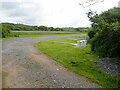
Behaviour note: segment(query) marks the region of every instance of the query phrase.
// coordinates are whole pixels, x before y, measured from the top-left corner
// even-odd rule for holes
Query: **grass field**
[[[36,44],[36,47],[44,53],[48,55],[51,58],[61,63],[66,67],[78,74],[84,76],[88,78],[92,81],[97,83],[106,88],[118,88],[118,83],[116,82],[118,82],[117,78],[109,75],[101,71],[97,68],[94,65],[93,67],[93,63],[95,63],[95,61],[98,57],[93,54],[90,49],[90,45],[88,45],[84,48],[74,48],[75,46],[68,43],[75,43],[76,43],[77,39],[60,38],[56,39],[55,39],[47,41],[43,41]],[[66,43],[62,43],[54,42],[55,41],[64,42],[68,42]],[[52,40],[53,42],[51,42]]]
[[[87,36],[74,36],[72,37],[79,38],[87,38]]]
[[[22,38],[27,37],[38,37],[47,36],[60,35],[66,35],[79,34],[87,34],[83,32],[72,32],[58,31],[12,31],[10,35],[8,36],[13,38],[16,37],[24,37]]]

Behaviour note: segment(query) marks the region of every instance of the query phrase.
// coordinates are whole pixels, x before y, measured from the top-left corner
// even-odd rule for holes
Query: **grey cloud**
[[[28,2],[24,3],[14,2],[2,2],[2,12],[7,14],[8,17],[22,17],[29,16],[33,15],[33,16],[37,13],[34,13],[38,11],[38,10],[36,5]],[[32,5],[34,6],[31,6]],[[41,11],[42,13],[42,10]]]
[[[23,3],[17,2],[2,2],[1,7],[2,5],[2,9],[1,9],[3,13],[4,13],[9,17],[15,17],[26,16],[27,15],[27,11],[23,10],[25,9],[20,7]]]
[[[1,2],[2,9],[8,10],[18,8],[20,5],[20,3],[18,2]]]
[[[28,15],[27,11],[25,11],[21,9],[17,9],[13,10],[12,12],[12,9],[8,15],[10,17],[20,17],[27,16]]]
[[[86,16],[82,13],[86,13],[89,9],[90,8],[82,8],[79,6],[77,6],[79,0],[0,0],[0,22],[8,21],[18,23],[31,24],[35,24],[42,25],[40,24],[51,26],[83,26],[88,25],[88,20]],[[103,5],[101,2],[101,6],[97,5],[90,7],[91,9],[96,10],[96,8],[98,12],[104,11],[111,7],[115,5],[116,0],[114,0],[114,2],[110,0],[106,0],[106,1]],[[117,3],[117,7],[119,5],[120,8],[120,1],[118,5]],[[108,6],[107,3],[110,3]],[[74,2],[71,2],[72,1]]]
[[[43,21],[43,15],[44,17],[43,12],[42,5],[38,4],[41,6],[36,5],[36,3],[26,2],[2,2],[1,6],[3,7],[0,7],[1,11],[0,9],[0,14],[4,16],[2,17],[7,17],[6,20],[9,21],[17,22],[27,24],[32,24],[30,25],[35,24],[42,23]],[[4,19],[3,21],[5,21]]]

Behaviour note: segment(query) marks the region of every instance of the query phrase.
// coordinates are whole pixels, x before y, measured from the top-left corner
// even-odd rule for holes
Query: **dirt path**
[[[35,43],[46,40],[63,37],[68,37],[73,35],[67,35],[65,36],[56,36],[42,37],[24,38],[17,38],[13,39],[5,40],[2,41],[2,87],[5,88],[65,88],[102,88],[99,85],[89,81],[87,78],[80,76],[79,76],[68,70],[60,64],[55,61],[50,59],[45,55],[38,51],[37,48],[34,47]]]

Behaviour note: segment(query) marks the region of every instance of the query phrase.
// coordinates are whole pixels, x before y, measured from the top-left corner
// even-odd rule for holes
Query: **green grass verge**
[[[87,38],[87,36],[74,36],[72,37],[79,38]]]
[[[39,37],[48,36],[61,35],[69,35],[82,34],[87,34],[84,32],[72,32],[58,31],[11,31],[11,32],[8,38],[17,38],[15,37],[20,38],[31,37]],[[17,36],[15,36],[15,35],[16,35]]]
[[[55,39],[47,41],[43,41],[36,44],[36,47],[44,53],[48,55],[51,58],[61,63],[66,67],[78,74],[84,76],[88,78],[92,81],[97,83],[106,88],[117,88],[118,86],[117,82],[118,82],[117,78],[107,74],[101,71],[97,68],[93,66],[93,64],[98,57],[93,54],[90,49],[90,45],[88,45],[84,48],[74,48],[74,46],[70,44],[67,44],[70,43],[74,43],[78,40],[77,39],[73,40],[75,39],[59,38],[57,39]],[[67,43],[62,43],[54,42],[50,42],[48,41],[52,41],[67,42],[69,42]]]

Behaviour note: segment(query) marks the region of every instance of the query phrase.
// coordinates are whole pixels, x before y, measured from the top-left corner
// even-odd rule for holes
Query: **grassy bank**
[[[76,43],[77,39],[57,38],[59,39],[55,39],[47,41],[40,42],[35,45],[42,51],[42,52],[46,54],[51,58],[61,63],[66,67],[78,74],[84,76],[88,78],[92,81],[97,83],[104,87],[109,88],[117,88],[118,86],[117,82],[117,78],[109,75],[99,70],[98,68],[94,67],[93,63],[95,62],[95,59],[99,58],[93,54],[90,49],[90,46],[88,45],[84,48],[75,48],[75,46],[71,44],[68,43]],[[68,42],[66,43],[58,43],[60,42]],[[55,42],[56,41],[58,42]]]
[[[81,34],[87,34],[83,32],[72,32],[58,31],[11,31],[10,36],[9,34],[8,38],[12,38],[19,37],[17,38],[21,37],[19,38],[32,37],[39,37],[48,36],[61,35],[68,35]]]

